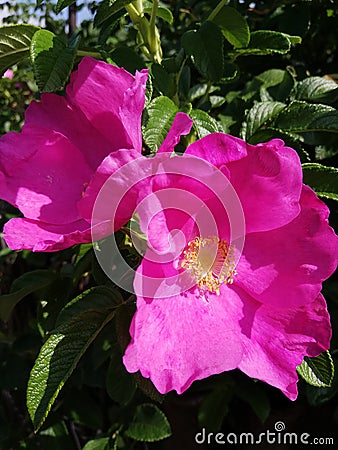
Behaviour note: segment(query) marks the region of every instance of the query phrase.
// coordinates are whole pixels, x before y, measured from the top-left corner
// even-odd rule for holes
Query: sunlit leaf
[[[306,163],[302,165],[303,173],[303,182],[313,188],[319,196],[326,198],[332,199],[338,201],[338,169],[334,167],[330,167],[324,166],[320,164],[314,163]]]
[[[27,404],[29,413],[35,429],[40,428],[46,417],[59,392],[73,371],[84,352],[102,329],[114,316],[117,306],[123,300],[118,295],[107,288],[96,287],[78,296],[63,309],[59,314],[55,329],[43,345],[32,369],[27,389]]]
[[[71,45],[67,45],[63,40],[49,31],[45,30],[40,30],[35,33],[32,40],[30,52],[37,84],[41,92],[53,92],[62,89],[67,81],[73,67],[77,49],[78,41],[74,41]]]
[[[161,96],[151,101],[146,110],[147,118],[146,124],[143,128],[143,137],[145,142],[153,153],[157,151],[167,135],[169,131],[178,109],[174,102],[167,97]]]
[[[234,7],[224,6],[218,13],[213,20],[221,29],[223,34],[228,41],[236,48],[247,47],[249,43],[250,39],[250,31],[246,20]]]
[[[305,357],[301,365],[298,366],[297,369],[298,374],[308,383],[313,386],[320,387],[330,387],[333,379],[334,373],[334,365],[330,353],[327,351],[314,358]]]
[[[36,26],[32,25],[20,24],[22,25],[13,25],[2,27],[0,27],[0,69],[1,73],[24,58],[29,56],[29,52],[31,41],[33,36],[40,28]]]

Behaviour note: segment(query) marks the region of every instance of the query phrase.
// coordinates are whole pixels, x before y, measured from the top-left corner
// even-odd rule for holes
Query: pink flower
[[[297,367],[306,355],[314,357],[330,347],[331,329],[325,301],[321,294],[322,282],[332,274],[337,264],[338,238],[328,224],[329,210],[309,187],[302,184],[301,166],[297,153],[278,139],[252,147],[238,138],[219,133],[208,136],[190,145],[183,156],[174,156],[170,153],[178,139],[168,139],[154,158],[146,159],[139,155],[131,155],[121,151],[109,156],[96,174],[86,204],[97,198],[100,188],[103,202],[95,205],[93,221],[101,220],[108,193],[119,192],[121,201],[115,210],[126,212],[126,218],[137,204],[141,229],[148,237],[148,247],[135,276],[134,287],[137,298],[137,309],[130,328],[131,341],[125,352],[124,363],[129,372],[140,371],[144,377],[149,377],[161,394],[173,390],[182,393],[196,380],[236,368],[279,389],[293,401],[297,396]],[[190,126],[186,117],[178,116],[173,128],[176,136]],[[93,210],[88,205],[88,214]]]
[[[32,102],[26,111],[25,124],[20,134],[12,132],[4,135],[0,141],[0,197],[18,208],[24,217],[10,220],[4,227],[5,240],[12,249],[31,249],[35,251],[54,251],[66,248],[74,244],[91,241],[90,225],[81,215],[77,207],[94,173],[106,156],[118,149],[132,149],[139,154],[142,149],[141,116],[144,105],[147,71],[143,70],[134,76],[123,69],[86,57],[80,63],[77,71],[72,74],[64,97],[53,94],[43,94],[40,102]]]
[[[3,78],[8,78],[8,79],[12,80],[13,76],[13,70],[9,69],[7,69],[4,73],[2,77]]]

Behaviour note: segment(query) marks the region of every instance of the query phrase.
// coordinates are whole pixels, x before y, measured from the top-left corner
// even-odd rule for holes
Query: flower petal
[[[225,165],[229,171],[229,179],[241,201],[245,216],[247,232],[264,231],[277,228],[288,223],[299,214],[299,200],[302,184],[302,174],[298,154],[292,149],[284,146],[283,141],[276,139],[269,142],[252,146],[237,138],[223,134],[215,133],[202,139],[189,146],[186,153],[202,157],[218,167],[223,171]]]
[[[145,87],[148,74],[147,70],[143,70],[134,76],[124,69],[94,59],[86,56],[80,63],[77,71],[73,72],[66,90],[68,99],[71,99],[72,103],[79,107],[91,123],[105,138],[111,145],[111,151],[121,148],[133,148],[141,152],[142,147],[141,126],[141,117],[145,99]]]
[[[192,155],[203,159],[213,165],[219,168],[228,163],[239,160],[247,156],[247,144],[241,139],[222,133],[212,133],[192,143],[187,149],[185,153],[187,155]]]
[[[258,301],[278,307],[294,307],[310,303],[320,293],[322,282],[330,276],[336,268],[338,259],[338,239],[332,228],[328,226],[328,219],[329,211],[325,204],[319,200],[315,193],[308,187],[304,185],[300,202],[302,208],[300,215],[289,224],[278,229],[262,233],[254,233],[247,235],[243,252],[237,268],[238,274],[235,279],[236,285],[240,286]]]
[[[151,165],[147,163],[147,159],[139,154],[136,150],[121,149],[112,153],[105,158],[100,165],[93,176],[84,194],[83,198],[79,201],[78,206],[81,216],[87,220],[97,224],[103,221],[110,220],[114,221],[114,229],[116,230],[125,224],[132,216],[141,195],[146,195],[147,190],[145,186],[146,177],[150,175]]]
[[[137,296],[137,311],[134,316],[130,330],[132,340],[125,353],[123,360],[128,372],[135,372],[139,370],[144,377],[149,377],[160,392],[165,393],[173,389],[180,393],[186,390],[195,380],[202,379],[214,374],[233,369],[239,364],[242,353],[241,343],[239,337],[239,320],[242,314],[234,305],[237,301],[235,294],[228,290],[227,295],[222,298],[213,295],[210,301],[199,295],[199,291],[190,291],[168,298],[160,298],[148,299]],[[153,269],[157,270],[159,276],[158,268],[144,259],[138,271],[139,276],[154,275]]]
[[[77,202],[80,198],[86,182],[90,179],[92,172],[80,150],[61,134],[32,125],[23,127],[22,133],[8,133],[1,138],[0,145],[0,170],[3,174],[0,180],[1,198],[18,207],[27,218],[40,220],[48,223],[61,224],[73,222],[80,218],[77,209]]]
[[[67,138],[80,150],[90,167],[95,170],[104,158],[113,150],[112,145],[90,122],[81,110],[76,106],[71,103],[71,100],[59,95],[47,93],[42,95],[40,102],[32,101],[26,111],[25,118],[25,125],[33,125],[60,133]]]
[[[182,394],[195,380],[202,379],[214,374],[233,369],[237,366],[241,353],[241,346],[238,340],[238,332],[234,332],[235,327],[231,323],[227,328],[218,321],[226,317],[226,310],[225,306],[215,302],[209,303],[205,302],[204,309],[200,307],[200,299],[195,296],[187,297],[180,296],[167,299],[161,299],[148,304],[144,303],[137,311],[130,331],[133,337],[132,342],[127,349],[124,356],[124,364],[129,372],[135,372],[139,370],[144,377],[150,378],[158,390],[163,394],[173,389]],[[168,309],[172,311],[168,314]]]
[[[42,252],[46,251],[50,252],[64,249],[80,243],[91,242],[91,232],[89,224],[83,220],[79,220],[75,222],[63,225],[55,225],[23,218],[14,218],[7,222],[4,227],[4,237],[9,247],[14,250],[30,250]]]
[[[186,113],[178,112],[175,117],[168,134],[158,150],[157,153],[169,152],[173,152],[175,147],[179,142],[182,135],[186,135],[190,132],[193,122],[193,121]]]
[[[242,360],[238,368],[252,378],[257,378],[280,389],[290,400],[295,400],[297,396],[297,383],[298,379],[296,368],[302,361],[305,356],[316,356],[329,348],[331,333],[330,321],[324,298],[320,295],[309,305],[292,309],[274,308],[263,305],[242,293],[238,293],[244,301],[243,318],[241,322],[243,347],[244,351]]]

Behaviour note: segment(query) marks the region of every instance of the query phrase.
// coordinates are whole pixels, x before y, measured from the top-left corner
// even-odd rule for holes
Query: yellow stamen
[[[205,238],[197,237],[193,240],[189,242],[183,255],[181,262],[181,267],[187,269],[195,280],[197,285],[203,290],[207,290],[220,296],[220,286],[224,283],[233,283],[234,277],[237,273],[235,269],[235,261],[233,248],[229,246],[226,240],[222,240],[214,236]]]
[[[82,194],[82,196],[83,198],[87,187],[89,183],[88,182],[84,182],[83,185]]]

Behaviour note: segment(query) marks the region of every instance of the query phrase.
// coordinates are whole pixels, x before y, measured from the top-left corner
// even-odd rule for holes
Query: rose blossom
[[[123,359],[127,370],[150,378],[161,394],[173,390],[182,393],[196,380],[237,368],[251,377],[262,380],[278,388],[293,401],[297,396],[297,367],[306,355],[314,357],[330,347],[331,327],[325,301],[321,294],[322,282],[332,274],[337,264],[338,239],[328,222],[329,210],[310,188],[302,184],[301,166],[297,153],[278,139],[252,146],[237,138],[216,132],[190,145],[183,156],[170,154],[177,140],[169,137],[155,157],[147,159],[139,155],[118,151],[106,158],[92,181],[92,189],[87,190],[81,206],[84,216],[89,215],[97,198],[112,198],[113,192],[121,192],[121,201],[116,210],[131,216],[131,210],[136,207],[142,231],[147,234],[148,248],[136,272],[134,287],[137,298],[137,309],[130,328],[131,340]],[[227,198],[227,181],[222,185],[215,180],[218,171],[230,182],[239,199],[245,220],[244,245],[240,253],[231,240],[238,220],[229,216],[222,200]],[[104,215],[105,201],[98,201],[93,214],[93,224]],[[175,136],[181,122],[183,130],[189,125],[183,114],[174,122]],[[123,171],[130,163],[133,170]],[[209,187],[218,183],[215,192]]]
[[[125,70],[85,56],[80,63],[77,71],[72,74],[64,96],[52,94],[42,94],[40,102],[32,101],[25,114],[25,123],[21,133],[10,132],[0,139],[0,197],[18,208],[25,217],[12,219],[4,226],[4,237],[11,249],[31,249],[35,251],[54,251],[66,248],[78,243],[91,241],[90,225],[80,214],[77,205],[96,170],[106,156],[118,149],[134,149],[138,154],[142,151],[141,116],[145,99],[146,70],[139,71],[133,76]]]

